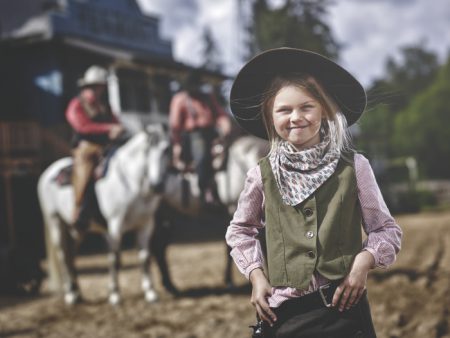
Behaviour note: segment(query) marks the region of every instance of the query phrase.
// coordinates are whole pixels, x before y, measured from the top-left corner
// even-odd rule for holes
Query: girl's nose
[[[290,116],[291,121],[299,121],[303,119],[304,117],[302,113],[298,109],[294,109],[291,114],[291,118]]]

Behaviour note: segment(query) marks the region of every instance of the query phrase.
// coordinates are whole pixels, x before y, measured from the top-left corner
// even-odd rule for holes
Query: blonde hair
[[[326,92],[324,88],[317,79],[310,75],[302,73],[291,73],[276,76],[271,82],[267,89],[264,93],[261,108],[262,117],[271,146],[270,154],[277,146],[281,139],[275,129],[273,122],[272,113],[275,97],[282,88],[288,86],[297,86],[303,90],[320,104],[324,113],[323,120],[326,120],[327,124],[321,126],[330,134],[331,146],[334,150],[345,151],[352,151],[351,136],[347,127],[347,122],[345,117],[340,110],[334,99]]]

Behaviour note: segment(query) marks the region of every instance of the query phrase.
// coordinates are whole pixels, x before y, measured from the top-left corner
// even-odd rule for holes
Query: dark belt
[[[315,310],[321,308],[327,308],[331,307],[332,300],[336,289],[339,285],[341,281],[334,281],[330,283],[322,286],[318,290],[297,298],[290,299],[284,302],[277,308],[272,308],[272,311],[276,314],[277,318],[273,328],[263,321],[258,324],[262,326],[261,328],[264,333],[261,337],[274,337],[274,332],[273,330],[279,327],[286,321],[293,316]],[[259,337],[258,335],[254,335],[254,337]]]
[[[332,282],[320,287],[318,290],[297,298],[290,299],[281,304],[280,307],[273,309],[278,318],[283,322],[289,314],[294,313],[299,314],[321,308],[326,307],[331,307],[332,299],[334,295],[336,288],[339,286],[340,282]]]

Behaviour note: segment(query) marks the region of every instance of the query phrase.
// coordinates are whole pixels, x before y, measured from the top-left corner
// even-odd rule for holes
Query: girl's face
[[[321,105],[304,90],[294,85],[288,85],[279,90],[274,99],[272,111],[272,116],[275,130],[280,137],[294,146],[298,150],[304,149],[312,146],[320,142],[320,136],[319,132],[323,114]]]

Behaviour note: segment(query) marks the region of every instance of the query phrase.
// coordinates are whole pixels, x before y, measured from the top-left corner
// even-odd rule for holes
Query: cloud
[[[399,57],[399,47],[424,43],[426,48],[438,53],[441,61],[446,57],[450,46],[450,7],[447,0],[405,0],[340,0],[331,3],[328,19],[336,39],[344,45],[341,55],[340,63],[358,77],[367,86],[374,79],[383,75],[385,61],[388,56]],[[239,29],[237,1],[225,0],[137,0],[145,12],[161,15],[161,31],[164,36],[170,38],[173,42],[175,59],[198,66],[202,63],[202,31],[206,25],[210,27],[223,57],[226,72],[233,74],[242,66],[241,55],[243,51],[241,44],[243,34]],[[283,0],[272,0],[275,5]]]
[[[423,44],[424,47],[436,52],[443,61],[450,44],[450,23],[448,19],[450,15],[450,8],[446,0],[435,0],[431,7],[429,1],[425,0],[405,1],[390,1],[384,0],[380,1],[368,0],[360,1],[348,0],[335,3],[330,12],[330,23],[336,38],[342,42],[345,47],[341,54],[342,64],[358,76],[361,81],[367,85],[374,79],[383,75],[385,59],[389,56],[398,57],[401,46]]]
[[[209,28],[220,52],[223,57],[222,62],[227,70],[236,64],[232,56],[233,49],[236,44],[233,40],[234,32],[236,31],[234,23],[235,17],[233,14],[236,11],[233,7],[235,1],[223,0],[215,0],[214,2],[209,0],[138,0],[138,2],[144,12],[146,13],[159,15],[161,19],[160,24],[160,32],[163,37],[171,39],[173,44],[174,57],[180,61],[196,66],[202,65],[203,59],[202,53],[203,49],[202,35],[205,28]]]

